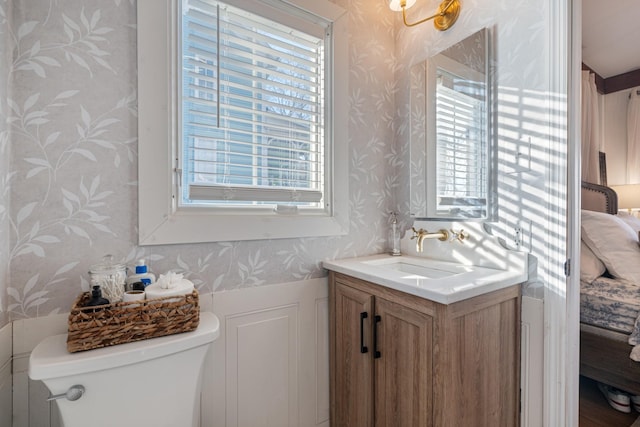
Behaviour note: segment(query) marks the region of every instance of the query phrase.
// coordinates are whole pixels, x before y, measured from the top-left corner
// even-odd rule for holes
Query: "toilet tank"
[[[211,313],[201,313],[199,327],[194,331],[76,353],[69,353],[66,348],[66,335],[50,336],[38,344],[31,354],[29,365],[29,378],[36,380],[42,380],[53,395],[65,393],[73,385],[83,385],[85,392],[80,399],[71,402],[65,398],[57,400],[64,427],[111,427],[115,426],[150,427],[183,427],[197,426],[199,418],[199,400],[201,385],[201,373],[206,353],[211,344],[219,335],[219,320]]]

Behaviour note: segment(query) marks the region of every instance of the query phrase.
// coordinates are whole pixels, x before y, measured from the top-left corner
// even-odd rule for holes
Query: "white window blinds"
[[[440,69],[436,103],[437,119],[436,127],[437,137],[438,186],[437,190],[439,210],[465,212],[468,217],[480,217],[486,214],[485,209],[487,193],[486,185],[487,159],[485,143],[486,121],[483,101],[484,91],[477,83],[470,84],[469,80],[462,80],[464,87],[456,86],[456,77]]]
[[[224,3],[214,1],[184,0],[182,18],[182,201],[183,205],[211,203],[223,206],[236,205],[292,204],[303,207],[322,207],[325,196],[325,107],[324,103],[326,38],[329,29],[307,21],[310,31],[302,31]]]

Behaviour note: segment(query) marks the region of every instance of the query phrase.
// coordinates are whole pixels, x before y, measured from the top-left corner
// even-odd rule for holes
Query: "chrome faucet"
[[[420,253],[423,252],[423,243],[425,239],[432,239],[436,238],[441,241],[456,241],[463,243],[464,240],[469,238],[469,235],[464,230],[456,231],[452,230],[441,229],[437,232],[433,232],[431,233],[426,230],[421,228],[417,231],[414,226],[412,229],[414,234],[410,239],[417,239],[416,244],[416,251]]]

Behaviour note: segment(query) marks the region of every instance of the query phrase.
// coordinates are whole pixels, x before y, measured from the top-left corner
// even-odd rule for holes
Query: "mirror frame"
[[[485,135],[487,146],[486,177],[486,215],[475,218],[462,215],[438,215],[436,201],[437,176],[435,92],[436,88],[436,71],[438,63],[454,61],[439,55],[454,45],[442,51],[411,67],[411,86],[410,91],[411,107],[410,132],[410,216],[417,219],[436,220],[497,221],[496,171],[497,173],[496,156],[497,133],[495,129],[497,113],[496,86],[496,63],[494,57],[494,32],[492,28],[482,28],[456,43],[460,43],[474,36],[478,33],[484,32],[485,55],[484,68],[484,80],[486,88],[485,111]]]

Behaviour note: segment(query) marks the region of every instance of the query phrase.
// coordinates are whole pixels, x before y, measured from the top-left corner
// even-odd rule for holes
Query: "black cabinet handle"
[[[374,320],[373,338],[374,352],[374,358],[376,359],[381,357],[381,353],[378,349],[378,342],[377,333],[378,325],[381,321],[381,316],[379,315],[375,315]]]
[[[364,345],[364,320],[368,318],[368,313],[366,312],[361,312],[360,315],[360,349],[361,353],[367,353],[368,351],[368,347]]]

